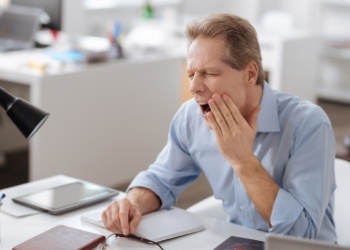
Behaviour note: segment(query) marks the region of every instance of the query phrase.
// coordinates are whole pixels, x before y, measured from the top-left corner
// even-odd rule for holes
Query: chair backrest
[[[188,208],[187,207],[187,211],[198,214],[211,217],[222,220],[227,220],[228,217],[222,206],[222,201],[217,199],[212,195],[196,203]]]
[[[337,186],[335,193],[335,198],[334,217],[337,235],[338,237],[338,243],[341,245],[350,245],[350,162],[340,159],[335,159],[335,175]]]

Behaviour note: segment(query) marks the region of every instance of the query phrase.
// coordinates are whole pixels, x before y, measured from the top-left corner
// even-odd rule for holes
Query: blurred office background
[[[337,142],[337,156],[350,160],[348,149],[343,140],[350,132],[350,74],[349,70],[350,62],[350,0],[344,0],[205,0],[23,0],[0,0],[0,5],[2,9],[12,4],[42,7],[56,24],[47,25],[36,37],[35,45],[48,48],[70,36],[90,36],[110,39],[113,35],[123,48],[125,54],[123,59],[112,59],[123,64],[131,65],[150,61],[148,71],[156,75],[159,65],[152,66],[154,54],[160,63],[170,57],[182,60],[181,67],[167,68],[170,72],[174,71],[179,87],[159,88],[157,93],[143,93],[151,98],[155,95],[164,96],[164,103],[171,99],[168,115],[162,117],[158,116],[153,120],[154,124],[163,124],[158,134],[145,126],[144,134],[150,131],[149,137],[145,137],[145,145],[129,145],[115,146],[111,143],[95,143],[93,136],[87,146],[86,140],[80,144],[78,139],[65,138],[66,148],[73,143],[76,148],[90,147],[88,152],[77,153],[77,158],[88,158],[80,163],[86,166],[77,166],[79,161],[74,162],[74,151],[66,157],[63,142],[61,148],[45,144],[45,152],[51,149],[62,152],[49,152],[53,156],[33,154],[34,149],[44,137],[48,138],[61,131],[52,131],[50,124],[34,142],[25,141],[10,124],[4,114],[0,112],[0,189],[52,174],[66,174],[122,189],[126,187],[132,176],[148,166],[166,140],[165,124],[168,124],[177,107],[190,96],[187,90],[187,81],[183,70],[185,66],[186,46],[183,32],[187,22],[199,15],[216,12],[227,12],[237,14],[250,20],[257,29],[262,48],[263,62],[267,80],[275,88],[298,95],[322,106],[331,119]],[[25,99],[33,101],[32,85],[24,84],[16,78],[8,77],[2,58],[14,52],[1,52],[0,57],[0,86]],[[180,198],[179,206],[185,207],[211,194],[210,188],[203,176]],[[128,160],[118,161],[118,156],[107,160],[117,150],[124,150],[119,157],[129,156],[131,166],[127,166]],[[34,75],[35,79],[62,74],[56,71],[55,73],[46,72]],[[40,164],[48,165],[34,173],[36,159],[43,158]],[[122,74],[109,76],[113,82],[124,81]],[[137,161],[133,161],[143,150],[147,156]],[[94,64],[83,69],[93,72],[98,65]],[[95,170],[105,165],[112,165],[98,172],[98,179]],[[114,182],[111,175],[124,175]],[[142,124],[145,118],[140,116],[140,120],[131,120]],[[147,84],[140,79],[134,80],[143,86]],[[62,78],[66,81],[77,81],[73,78]],[[75,167],[87,170],[81,171],[72,171]],[[135,65],[135,72],[130,68],[134,75],[139,74]],[[55,27],[59,32],[47,31]],[[90,131],[89,133],[98,134],[102,131]],[[152,147],[152,137],[157,139]],[[104,60],[98,64],[109,64]],[[53,113],[57,106],[52,106]],[[120,137],[115,137],[116,144]],[[169,80],[165,75],[164,82]],[[122,85],[118,91],[123,91]],[[69,167],[68,161],[73,162]],[[84,95],[83,88],[80,95]],[[91,79],[96,82],[100,79]],[[125,133],[134,133],[126,130]]]

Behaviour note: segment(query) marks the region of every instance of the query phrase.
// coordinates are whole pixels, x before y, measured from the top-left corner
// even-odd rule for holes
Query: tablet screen
[[[63,212],[79,207],[109,198],[118,194],[116,190],[90,183],[81,182],[79,181],[56,187],[47,189],[40,191],[24,195],[24,196],[13,198],[14,201],[22,204],[42,210],[45,210],[52,213],[58,213]]]

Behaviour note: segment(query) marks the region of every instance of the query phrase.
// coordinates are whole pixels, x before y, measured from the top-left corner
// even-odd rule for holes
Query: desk
[[[53,215],[42,213],[20,218],[13,217],[3,213],[1,215],[1,237],[0,250],[10,250],[14,246],[57,225],[61,224],[100,234],[107,236],[111,233],[106,230],[80,220],[80,216],[84,213],[107,206],[112,201],[106,201],[101,203],[70,212],[60,215]],[[208,217],[198,216],[198,218],[206,228],[206,230],[196,233],[163,242],[161,244],[164,249],[171,250],[201,249],[199,250],[213,249],[231,235],[265,241],[266,234],[256,230],[247,228],[223,221],[221,221]],[[145,244],[140,242],[136,242],[125,238],[119,238],[117,244],[119,249],[158,249],[154,246]],[[69,178],[64,176],[53,176],[53,181],[59,178]],[[3,202],[10,202],[11,197],[7,197]]]

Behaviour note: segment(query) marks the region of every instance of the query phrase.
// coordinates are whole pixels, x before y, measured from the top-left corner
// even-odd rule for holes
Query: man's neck
[[[246,106],[245,107],[241,112],[243,116],[246,120],[249,118],[251,113],[253,109],[260,105],[262,99],[263,93],[263,85],[255,85],[253,86],[252,86],[250,91],[248,91],[247,98]]]

